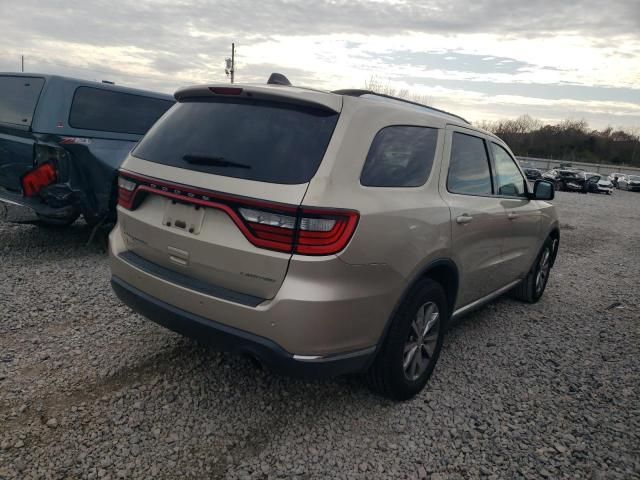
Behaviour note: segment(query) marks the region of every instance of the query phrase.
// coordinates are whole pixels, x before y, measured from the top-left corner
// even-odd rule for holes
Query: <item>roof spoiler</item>
[[[288,79],[285,75],[279,73],[273,72],[270,76],[267,82],[268,85],[277,85],[292,86],[291,82]]]
[[[174,97],[179,102],[195,98],[218,98],[273,101],[308,107],[326,109],[338,113],[342,110],[342,97],[328,93],[290,87],[281,83],[276,84],[220,84],[198,85],[181,88],[175,92]]]

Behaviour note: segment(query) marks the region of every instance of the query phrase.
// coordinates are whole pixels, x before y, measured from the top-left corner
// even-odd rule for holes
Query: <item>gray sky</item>
[[[586,119],[593,127],[615,126],[640,127],[640,0],[581,1],[507,0],[438,0],[427,2],[392,0],[260,0],[211,1],[195,0],[150,1],[0,0],[2,43],[0,50],[0,71],[19,71],[21,54],[25,56],[25,71],[63,74],[170,92],[185,84],[227,82],[223,66],[233,40],[237,45],[237,82],[264,82],[272,70],[286,74],[294,84],[324,88],[361,88],[373,75],[381,83],[429,97],[434,106],[445,108],[473,120],[513,117],[526,113],[551,122],[570,117]]]

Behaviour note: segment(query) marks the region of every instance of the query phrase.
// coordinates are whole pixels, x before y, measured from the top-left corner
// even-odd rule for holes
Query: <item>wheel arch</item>
[[[457,266],[454,261],[449,258],[439,258],[429,262],[418,270],[407,284],[391,312],[380,337],[374,355],[371,356],[371,362],[373,362],[386,338],[393,319],[400,306],[404,301],[411,289],[420,281],[426,278],[430,278],[439,283],[443,288],[447,297],[448,315],[450,317],[455,307],[459,285],[459,271]]]
[[[555,241],[557,241],[557,245],[553,252],[552,253],[552,261],[551,266],[553,267],[554,264],[556,259],[559,248],[558,248],[560,240],[560,230],[559,228],[556,224],[551,230],[547,236],[551,238]]]
[[[449,258],[439,258],[429,262],[417,270],[412,278],[408,283],[399,299],[394,307],[393,311],[388,323],[404,300],[411,289],[420,281],[426,278],[430,278],[439,283],[446,292],[449,314],[453,313],[457,297],[459,285],[459,271],[455,262]]]

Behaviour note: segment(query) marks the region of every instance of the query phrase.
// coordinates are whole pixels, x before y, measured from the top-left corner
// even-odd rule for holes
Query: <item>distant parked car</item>
[[[597,173],[593,172],[586,172],[585,176],[587,180],[588,187],[588,191],[592,193],[603,193],[611,195],[613,190],[613,185],[611,181],[606,177]]]
[[[550,180],[554,182],[555,188],[558,191],[576,191],[584,193],[587,193],[585,183],[586,179],[583,171],[571,168],[567,168],[563,169],[554,169],[544,173],[543,175],[544,179]]]
[[[552,182],[554,185],[556,191],[558,191],[560,187],[560,176],[557,170],[556,169],[552,169],[542,173],[542,179],[548,180]]]
[[[34,211],[42,223],[50,225],[66,225],[72,223],[82,214],[88,224],[96,224],[115,216],[117,170],[131,149],[163,113],[174,104],[173,98],[168,95],[117,86],[113,84],[93,82],[51,75],[8,73],[0,73],[0,201],[25,206]]]
[[[523,170],[527,179],[532,180],[536,180],[542,178],[542,173],[539,169],[533,168],[524,168]]]
[[[618,185],[620,189],[624,190],[635,191],[640,191],[640,176],[636,175],[624,175],[623,177],[619,177],[618,181]]]
[[[616,188],[620,189],[620,180],[623,179],[625,175],[624,174],[620,174],[619,177],[617,177],[615,185]]]
[[[609,174],[608,178],[611,183],[617,188],[618,186],[618,179],[622,176],[624,176],[624,174],[615,172],[610,174]]]

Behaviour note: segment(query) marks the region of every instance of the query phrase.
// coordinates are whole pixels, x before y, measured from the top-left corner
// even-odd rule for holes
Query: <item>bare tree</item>
[[[528,156],[535,156],[565,160],[632,165],[640,165],[640,128],[630,128],[625,130],[608,127],[601,130],[590,129],[586,120],[567,119],[555,124],[546,124],[527,115],[523,115],[515,119],[476,122],[476,125],[497,135],[507,143],[517,155]]]
[[[404,99],[427,106],[432,106],[433,102],[432,98],[427,95],[421,94],[414,92],[407,88],[398,89],[392,86],[389,81],[384,82],[374,75],[372,75],[369,80],[365,82],[364,88],[373,92],[396,97]]]
[[[475,126],[489,132],[494,133],[498,130],[499,126],[499,122],[486,120],[480,120],[482,121],[473,122]]]

